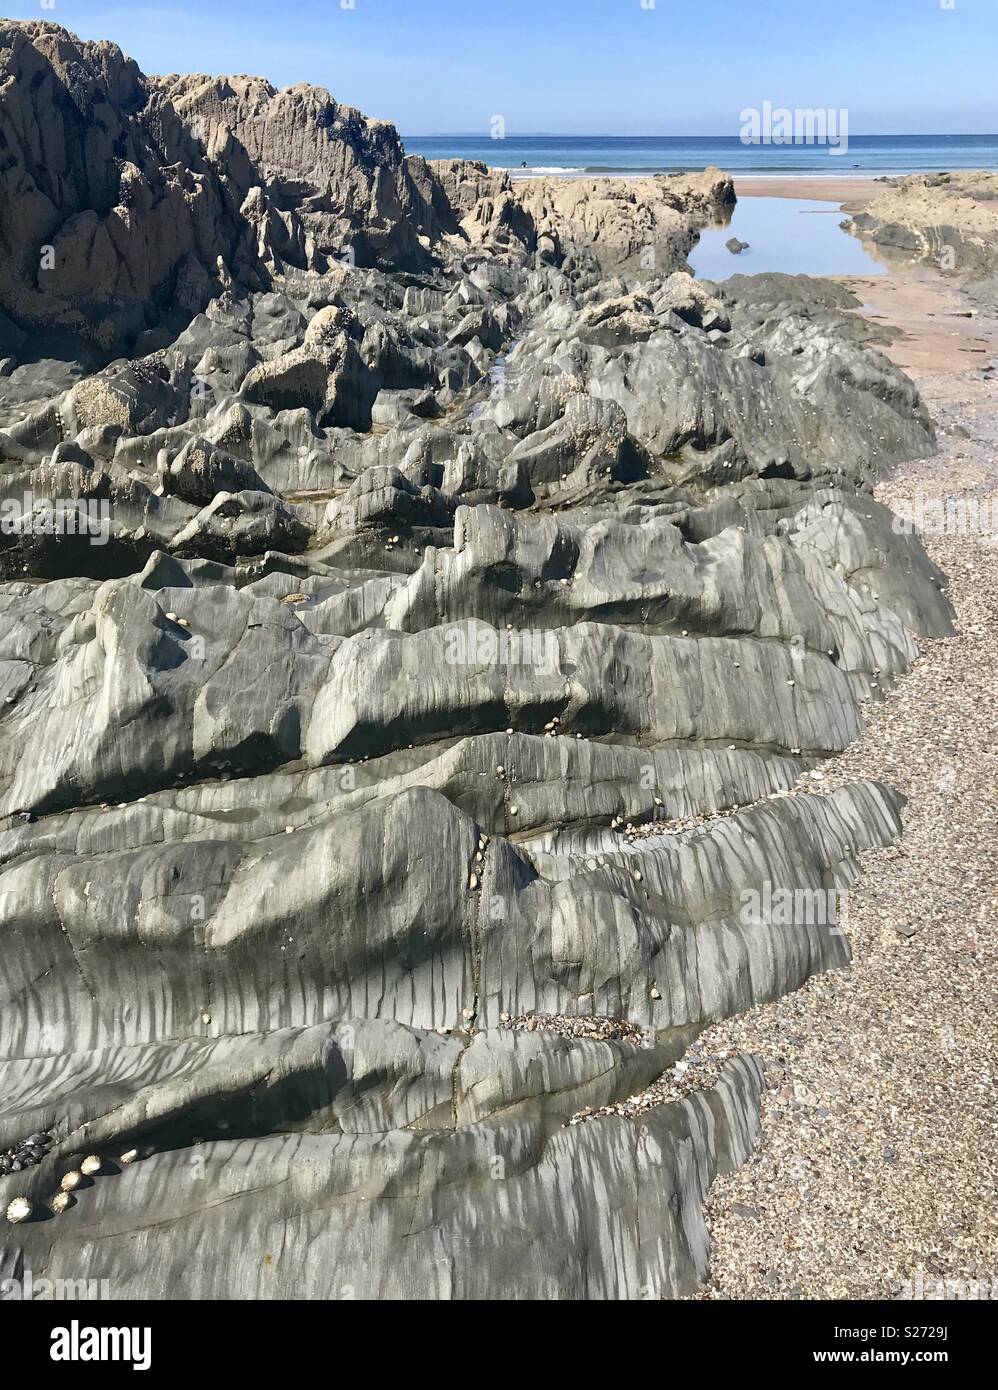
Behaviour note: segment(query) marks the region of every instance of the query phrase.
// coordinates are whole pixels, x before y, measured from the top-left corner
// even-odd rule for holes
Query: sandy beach
[[[772,197],[815,200],[839,203],[848,211],[858,211],[865,207],[882,187],[875,179],[861,177],[807,176],[794,177],[753,175],[740,175],[735,178],[736,193],[739,198]]]
[[[851,968],[814,977],[797,994],[717,1028],[699,1041],[705,1051],[751,1050],[765,1060],[761,1145],[746,1166],[715,1184],[707,1208],[712,1241],[711,1271],[700,1297],[750,1299],[939,1297],[950,1280],[951,1297],[995,1296],[998,1243],[993,1217],[998,1171],[992,1085],[994,1012],[998,1003],[998,895],[984,868],[998,811],[998,743],[989,717],[998,685],[994,655],[998,631],[998,548],[994,534],[949,534],[924,538],[929,555],[947,574],[958,625],[957,638],[921,642],[921,661],[886,702],[867,708],[868,727],[853,747],[803,780],[830,789],[853,777],[881,778],[906,795],[905,834],[897,847],[864,856],[865,876],[849,896]],[[964,291],[929,271],[851,282],[871,320],[903,330],[886,352],[915,379],[938,424],[940,453],[902,466],[876,487],[876,498],[899,513],[930,497],[998,509],[998,387],[989,364],[998,353],[998,320],[980,312]]]

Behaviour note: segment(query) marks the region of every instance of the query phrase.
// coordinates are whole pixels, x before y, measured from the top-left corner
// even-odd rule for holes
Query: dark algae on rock
[[[883,356],[846,290],[792,276],[735,277],[719,287],[693,280],[684,261],[700,229],[734,194],[724,174],[517,185],[484,165],[407,157],[395,131],[304,85],[279,92],[259,78],[146,77],[111,44],[83,42],[51,24],[0,24],[0,357],[0,682],[0,1201],[8,1213],[0,1266],[48,1275],[83,1262],[125,1297],[655,1298],[689,1294],[707,1265],[703,1203],[713,1177],[746,1161],[756,1133],[761,1070],[752,1056],[727,1060],[711,1086],[623,1115],[617,1104],[656,1081],[707,1027],[848,960],[847,939],[824,922],[749,919],[743,904],[780,888],[829,893],[849,887],[861,853],[898,837],[900,797],[878,782],[800,792],[801,772],[857,738],[863,714],[916,660],[915,636],[951,630],[941,574],[870,493],[881,468],[934,450],[933,427],[912,383]]]

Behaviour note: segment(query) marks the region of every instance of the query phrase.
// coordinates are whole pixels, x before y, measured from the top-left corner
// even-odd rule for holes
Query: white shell
[[[91,1176],[100,1172],[102,1165],[102,1161],[100,1157],[95,1155],[89,1155],[83,1161],[81,1165],[81,1172],[86,1176]]]
[[[63,1192],[71,1192],[81,1185],[82,1179],[82,1174],[76,1170],[72,1170],[64,1175],[60,1183],[60,1187]]]
[[[123,1164],[128,1164],[134,1161],[138,1158],[138,1150],[133,1148],[127,1151],[120,1156],[120,1162]]]
[[[71,1203],[72,1199],[68,1192],[60,1192],[51,1200],[51,1207],[54,1212],[61,1213],[68,1209]]]
[[[13,1199],[6,1208],[6,1220],[12,1224],[18,1223],[26,1219],[31,1215],[33,1208],[29,1200],[21,1195]]]

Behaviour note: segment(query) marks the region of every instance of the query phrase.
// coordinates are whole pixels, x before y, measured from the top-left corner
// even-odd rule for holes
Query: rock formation
[[[869,492],[880,465],[933,450],[932,425],[911,383],[885,359],[847,291],[783,275],[697,283],[684,264],[698,228],[731,197],[726,177],[522,186],[482,166],[407,159],[395,133],[308,87],[279,92],[257,78],[145,77],[116,51],[39,23],[1,30],[5,374],[0,379],[0,922],[0,1145],[20,1167],[0,1177],[0,1206],[24,1195],[31,1211],[0,1243],[1,1272],[108,1278],[118,1297],[665,1298],[691,1292],[707,1261],[702,1201],[713,1176],[748,1157],[762,1076],[754,1058],[732,1059],[716,1087],[629,1117],[628,1099],[671,1067],[706,1024],[777,996],[849,957],[835,922],[746,913],[775,889],[829,895],[855,881],[862,852],[899,835],[900,799],[887,787],[861,783],[824,795],[798,791],[801,771],[844,748],[917,654],[914,636],[950,630],[942,577]],[[62,1175],[92,1153],[103,1167],[52,1208]],[[42,238],[57,251],[51,285],[36,270]],[[36,212],[14,227],[13,190]]]
[[[908,262],[927,262],[972,284],[975,293],[987,303],[998,303],[998,269],[995,248],[998,244],[998,175],[977,170],[881,179],[883,188],[862,212],[853,214],[845,225],[855,235],[873,241],[886,256]]]

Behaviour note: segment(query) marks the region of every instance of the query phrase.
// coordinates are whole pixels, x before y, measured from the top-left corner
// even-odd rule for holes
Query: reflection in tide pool
[[[772,197],[748,197],[738,201],[727,224],[706,228],[688,258],[696,276],[720,281],[734,274],[773,272],[821,276],[878,275],[886,273],[888,267],[868,251],[862,242],[843,231],[840,224],[847,217],[834,202]],[[725,245],[733,237],[748,244],[748,249],[734,255]]]

